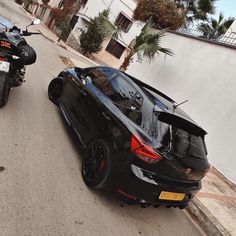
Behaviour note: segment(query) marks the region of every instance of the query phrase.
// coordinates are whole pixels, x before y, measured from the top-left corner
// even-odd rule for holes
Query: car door
[[[105,109],[99,101],[98,96],[102,96],[100,90],[105,84],[109,82],[109,79],[117,75],[117,72],[111,68],[95,67],[97,68],[89,68],[84,71],[82,75],[84,79],[85,83],[84,84],[77,80],[74,81],[74,90],[77,92],[72,92],[74,95],[70,110],[72,114],[73,123],[75,124],[76,128],[80,135],[83,142],[86,144],[90,138],[101,132],[105,114],[103,109]]]
[[[66,115],[72,120],[74,120],[73,113],[71,113],[71,107],[75,98],[76,98],[78,92],[76,88],[75,89],[75,84],[74,84],[77,77],[77,76],[72,74],[72,73],[69,72],[64,74],[64,78],[63,91],[59,101],[60,105],[61,106],[62,106],[64,112],[66,112]]]

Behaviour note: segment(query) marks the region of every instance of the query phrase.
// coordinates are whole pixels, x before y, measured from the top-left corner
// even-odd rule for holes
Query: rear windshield
[[[191,134],[183,130],[172,127],[172,133],[171,148],[170,150],[178,156],[182,158],[190,155],[196,158],[200,159],[204,159],[206,155],[206,151],[204,141],[201,137]]]
[[[155,119],[153,124],[151,130],[150,134],[153,139],[154,142],[157,142],[166,149],[173,153],[177,156],[181,158],[191,155],[197,158],[201,159],[205,158],[207,152],[205,144],[203,139],[201,136],[197,136],[180,128],[173,125],[168,124],[157,119]]]

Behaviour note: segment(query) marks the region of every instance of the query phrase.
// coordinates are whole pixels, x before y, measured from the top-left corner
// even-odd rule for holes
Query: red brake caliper
[[[104,169],[105,165],[105,160],[101,160],[99,168],[100,172],[101,171]]]

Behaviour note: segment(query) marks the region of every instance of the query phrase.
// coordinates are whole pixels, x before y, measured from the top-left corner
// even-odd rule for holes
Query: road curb
[[[191,216],[209,236],[229,236],[231,235],[218,221],[197,198],[196,196],[189,204],[187,208],[186,209]]]
[[[210,171],[211,171],[217,176],[225,182],[232,190],[236,192],[236,185],[230,180],[226,177],[218,170],[213,166],[211,166]]]

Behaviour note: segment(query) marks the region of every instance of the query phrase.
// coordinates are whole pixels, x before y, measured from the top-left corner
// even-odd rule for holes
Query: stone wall
[[[70,33],[70,34],[66,42],[66,44],[73,48],[74,49],[78,51],[80,51],[80,45],[79,40],[75,37],[73,33]]]

